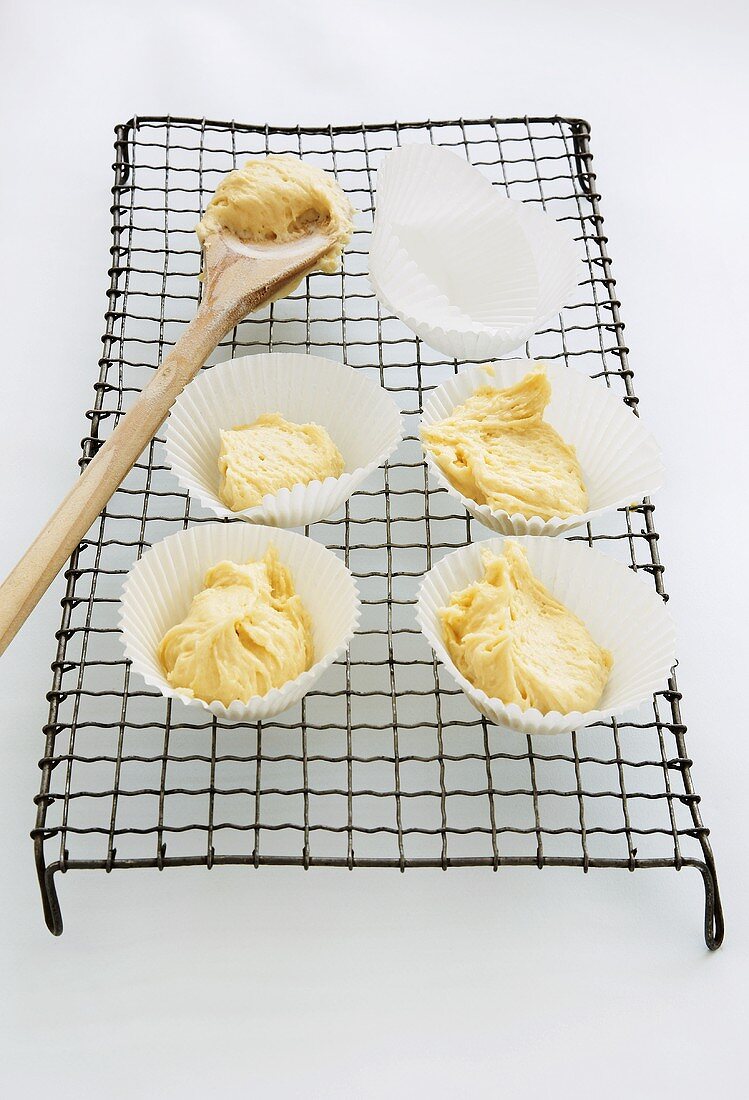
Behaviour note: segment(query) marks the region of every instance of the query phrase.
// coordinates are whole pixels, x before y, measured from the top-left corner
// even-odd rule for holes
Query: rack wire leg
[[[705,863],[697,863],[702,876],[705,892],[705,906],[704,929],[705,942],[710,951],[715,951],[721,946],[724,936],[724,919],[715,866],[711,850],[705,852],[706,858]]]
[[[47,867],[45,859],[42,840],[36,837],[34,842],[35,854],[35,859],[45,921],[50,932],[56,936],[61,935],[63,930],[63,921],[54,878],[55,873],[59,870],[60,864],[56,862]]]

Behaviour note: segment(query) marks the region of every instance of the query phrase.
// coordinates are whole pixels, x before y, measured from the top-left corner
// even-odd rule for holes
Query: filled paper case
[[[425,459],[434,480],[458,500],[483,525],[501,534],[558,535],[651,494],[662,486],[664,472],[659,446],[638,417],[604,385],[558,363],[543,363],[525,359],[511,359],[462,371],[435,390],[425,403],[421,426],[429,426],[447,417],[480,387],[489,386],[501,389],[512,386],[537,367],[544,366],[553,394],[543,417],[559,434],[565,442],[574,446],[588,494],[588,509],[580,514],[544,519],[494,510],[463,495],[455,488],[436,463],[428,447],[424,447]]]
[[[333,552],[301,534],[258,525],[210,523],[196,526],[170,536],[153,546],[133,565],[125,581],[121,605],[120,626],[126,656],[132,661],[134,671],[163,695],[206,710],[231,721],[255,721],[273,717],[300,700],[333,662],[345,653],[358,625],[360,606],[356,584],[348,570]],[[291,571],[294,587],[312,617],[314,660],[312,667],[289,682],[262,695],[232,702],[228,707],[217,701],[207,703],[169,685],[158,657],[158,647],[166,632],[185,617],[195,596],[202,588],[207,569],[223,560],[244,563],[261,559],[271,545],[275,546],[282,563]]]
[[[452,594],[483,578],[482,547],[500,555],[506,539],[496,538],[468,545],[442,558],[424,577],[417,600],[417,619],[421,629],[444,667],[477,709],[491,721],[525,734],[560,734],[615,717],[638,706],[664,687],[675,660],[675,631],[661,597],[627,567],[601,553],[563,539],[527,536],[514,539],[525,551],[533,574],[562,604],[581,619],[597,644],[611,651],[614,663],[597,709],[563,714],[555,711],[543,714],[534,709],[522,710],[516,703],[506,704],[473,686],[458,670],[445,647],[438,611],[448,605]]]
[[[300,527],[322,520],[338,509],[370,474],[390,456],[401,438],[402,428],[398,407],[386,391],[363,373],[323,357],[294,353],[272,353],[243,356],[202,371],[177,400],[167,421],[165,445],[168,463],[181,486],[217,516],[282,527]],[[293,423],[315,423],[325,428],[343,456],[345,467],[342,475],[282,489],[264,497],[260,505],[234,512],[219,497],[220,477],[218,463],[221,430],[248,424],[264,413],[277,413]]]

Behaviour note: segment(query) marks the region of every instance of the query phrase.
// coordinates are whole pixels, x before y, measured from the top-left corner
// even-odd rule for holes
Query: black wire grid
[[[137,118],[117,128],[110,281],[104,345],[81,465],[89,461],[196,310],[200,254],[193,228],[221,177],[249,156],[291,151],[334,173],[359,211],[341,274],[314,274],[291,296],[240,323],[208,362],[266,350],[303,350],[332,357],[376,378],[401,405],[407,436],[394,456],[339,513],[307,532],[341,555],[360,583],[364,616],[347,658],[331,668],[300,705],[263,724],[228,724],[148,690],[125,661],[116,622],[123,576],[145,548],[178,529],[213,517],[181,491],[165,466],[160,438],[153,441],[70,560],[52,685],[34,843],[46,921],[56,935],[63,929],[54,880],[58,871],[230,864],[359,867],[459,867],[698,868],[705,886],[705,940],[711,949],[722,943],[723,923],[713,858],[692,780],[675,676],[628,721],[605,723],[563,737],[531,739],[487,724],[444,674],[414,622],[414,599],[420,576],[443,554],[487,533],[429,481],[417,439],[417,422],[426,394],[458,369],[380,308],[366,274],[378,166],[389,150],[402,143],[431,142],[452,148],[511,197],[538,204],[569,227],[579,246],[580,280],[576,300],[526,347],[530,357],[557,359],[617,390],[635,412],[637,405],[591,160],[588,125],[580,120],[545,118],[282,129],[182,118]],[[644,501],[577,535],[650,576],[658,592],[666,598],[652,503]]]

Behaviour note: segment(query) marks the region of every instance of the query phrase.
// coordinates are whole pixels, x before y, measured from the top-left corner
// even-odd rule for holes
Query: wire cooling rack
[[[364,617],[346,660],[332,667],[302,703],[266,724],[226,724],[148,690],[125,661],[116,624],[122,577],[145,548],[178,529],[213,517],[185,495],[165,466],[161,439],[154,440],[70,560],[55,662],[34,840],[46,921],[52,933],[63,930],[55,884],[57,872],[231,864],[399,868],[482,866],[497,871],[512,866],[643,869],[696,867],[705,882],[705,942],[713,949],[723,940],[723,922],[713,858],[693,785],[675,676],[630,720],[597,725],[565,737],[532,740],[487,724],[444,675],[416,626],[413,605],[419,578],[441,555],[486,533],[429,481],[417,439],[417,422],[426,394],[458,369],[380,309],[366,274],[378,166],[389,150],[402,143],[431,142],[450,147],[480,169],[504,194],[539,205],[569,226],[579,245],[580,281],[575,301],[526,347],[531,357],[559,360],[615,389],[634,411],[637,406],[592,165],[587,123],[558,117],[334,127],[277,128],[178,118],[143,117],[117,127],[110,280],[104,345],[81,463],[89,461],[197,308],[200,258],[194,227],[221,176],[251,155],[291,151],[334,173],[360,212],[341,274],[313,274],[293,295],[240,323],[208,362],[266,350],[304,350],[337,359],[376,378],[401,405],[407,437],[383,472],[379,470],[338,514],[308,532],[343,556],[361,586]],[[648,575],[666,598],[652,503],[646,500],[577,535]]]

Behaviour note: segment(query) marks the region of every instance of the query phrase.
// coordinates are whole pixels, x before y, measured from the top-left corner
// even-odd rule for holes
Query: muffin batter
[[[159,646],[159,657],[169,683],[208,703],[218,700],[227,706],[235,700],[247,701],[252,696],[261,695],[297,677],[314,663],[311,620],[300,598],[295,592],[289,570],[279,562],[275,548],[270,547],[262,560],[243,564],[223,561],[209,569],[204,580],[204,589],[195,596],[186,618],[167,632]]]
[[[222,432],[219,459],[220,482],[219,495],[228,508],[238,511],[259,505],[266,494],[329,477],[338,477],[344,472],[344,460],[327,431],[316,423],[298,424],[286,420],[277,413],[262,415],[251,424]]]
[[[196,230],[201,246],[211,233],[227,230],[242,240],[255,244],[282,243],[297,240],[311,232],[322,231],[330,238],[330,248],[317,262],[316,267],[325,272],[337,270],[342,250],[352,235],[354,209],[332,175],[291,155],[271,155],[261,159],[249,160],[243,168],[232,171],[221,181]]]
[[[502,557],[484,549],[481,554],[485,570],[484,579],[451,596],[449,606],[439,611],[447,649],[458,670],[476,687],[507,704],[515,703],[522,709],[536,708],[543,714],[553,710],[563,713],[596,709],[613,664],[611,653],[596,644],[583,623],[548,592],[532,573],[523,549],[516,543],[506,541]]]
[[[529,372],[520,382],[508,388],[481,387],[466,401],[456,407],[448,418],[422,428],[422,439],[440,469],[462,495],[497,511],[545,519],[581,514],[587,510],[588,498],[576,453],[542,417],[551,397],[551,386],[543,368]]]

